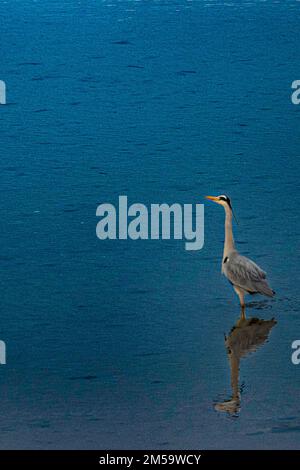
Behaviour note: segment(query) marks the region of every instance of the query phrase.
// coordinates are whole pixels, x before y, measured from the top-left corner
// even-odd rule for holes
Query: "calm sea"
[[[300,367],[291,363],[291,343],[300,337],[299,294],[299,135],[300,107],[291,104],[291,82],[300,78],[299,57],[300,4],[296,1],[188,1],[180,0],[142,1],[0,0],[1,47],[0,78],[7,83],[7,105],[0,107],[1,173],[1,306],[0,339],[7,343],[7,364],[0,366],[0,448],[74,448],[163,449],[300,448]],[[248,298],[247,323],[240,324],[238,299],[221,273],[224,214],[220,207],[205,202],[205,245],[201,251],[185,251],[183,241],[100,241],[95,235],[97,205],[103,202],[117,203],[119,194],[126,194],[130,203],[204,203],[204,194],[229,194],[239,222],[234,228],[238,249],[264,267],[277,294],[274,299]]]

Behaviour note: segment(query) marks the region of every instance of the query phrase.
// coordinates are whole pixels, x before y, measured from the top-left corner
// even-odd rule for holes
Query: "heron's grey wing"
[[[232,284],[238,286],[251,293],[259,293],[270,296],[274,296],[274,293],[266,281],[266,274],[259,266],[249,259],[236,252],[234,252],[229,255],[224,263],[223,270],[226,276]]]

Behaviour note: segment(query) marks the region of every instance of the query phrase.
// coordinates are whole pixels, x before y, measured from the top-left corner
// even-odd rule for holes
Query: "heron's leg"
[[[237,294],[239,298],[241,307],[243,308],[241,309],[245,309],[244,295],[244,291],[240,288],[236,286],[233,286],[235,291]]]

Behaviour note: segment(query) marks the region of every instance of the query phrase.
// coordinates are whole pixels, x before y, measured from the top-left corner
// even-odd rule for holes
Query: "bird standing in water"
[[[245,304],[244,298],[245,294],[254,294],[258,293],[270,297],[274,297],[275,293],[269,286],[266,278],[266,274],[259,266],[249,259],[239,254],[235,248],[232,227],[232,207],[229,197],[225,195],[221,195],[216,197],[212,196],[206,196],[207,199],[211,200],[220,205],[222,205],[225,211],[225,237],[222,264],[222,273],[228,278],[239,298],[242,309],[244,312]]]

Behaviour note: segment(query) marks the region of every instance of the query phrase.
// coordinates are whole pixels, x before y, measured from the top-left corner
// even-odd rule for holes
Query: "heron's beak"
[[[215,202],[218,202],[219,198],[218,200],[218,197],[210,196],[205,196],[205,198],[211,200]]]

